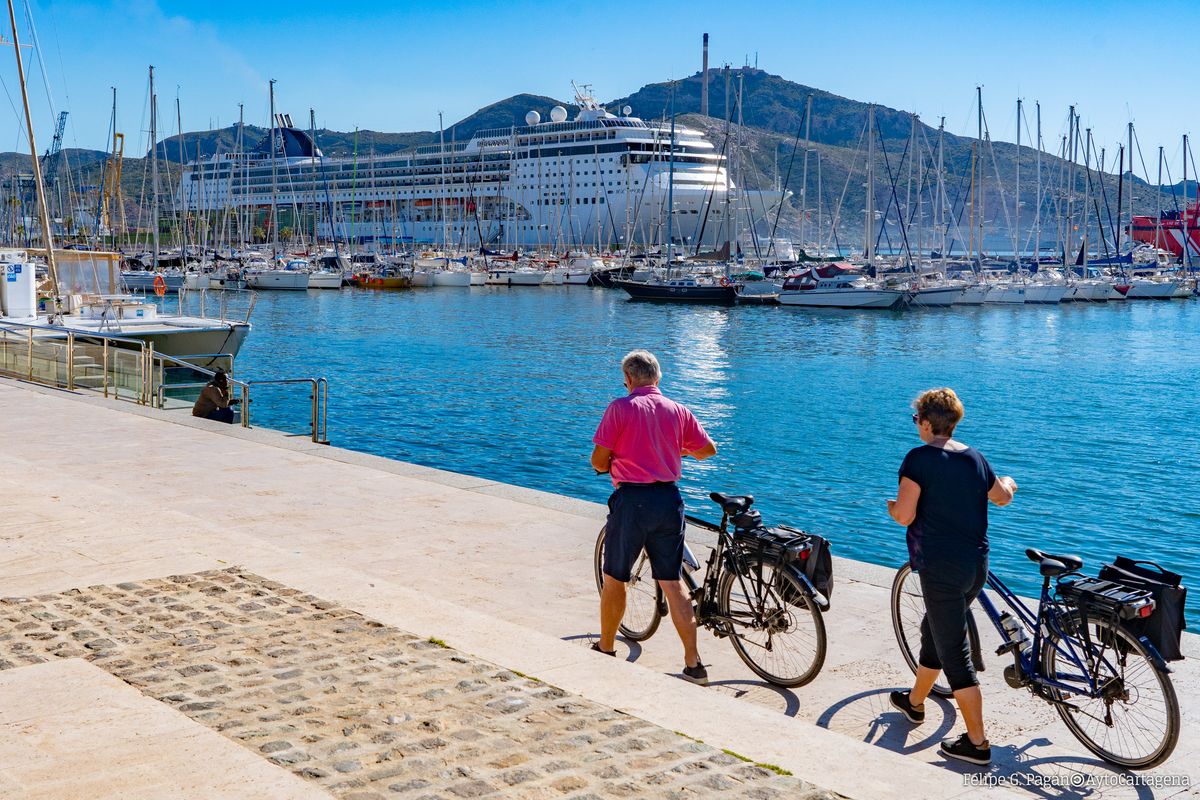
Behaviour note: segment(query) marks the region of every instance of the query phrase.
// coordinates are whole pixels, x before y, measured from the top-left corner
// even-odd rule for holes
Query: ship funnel
[[[704,32],[703,37],[701,99],[700,114],[704,116],[708,116],[709,82],[708,78],[709,62],[709,34]]]

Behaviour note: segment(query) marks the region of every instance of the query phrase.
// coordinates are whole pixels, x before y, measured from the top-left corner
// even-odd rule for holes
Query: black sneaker
[[[924,722],[925,716],[925,712],[923,706],[920,708],[914,707],[911,703],[908,691],[892,691],[889,696],[890,700],[892,706],[902,712],[908,721],[916,726]]]
[[[616,651],[606,651],[602,650],[598,642],[592,642],[590,649],[593,651],[607,655],[612,657],[616,657]]]
[[[705,666],[698,660],[696,665],[692,667],[685,666],[682,672],[683,679],[695,684],[702,685],[707,685],[708,681],[708,674]]]
[[[986,739],[981,746],[974,745],[970,740],[969,735],[965,733],[956,739],[946,739],[941,742],[940,751],[944,756],[982,766],[988,766],[991,762],[991,752],[990,745]]]

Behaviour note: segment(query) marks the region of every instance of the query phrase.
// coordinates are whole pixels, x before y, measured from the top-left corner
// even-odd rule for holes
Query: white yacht
[[[790,276],[785,280],[778,297],[779,303],[784,305],[837,308],[887,309],[901,305],[911,299],[912,292],[904,289],[884,288],[853,269],[851,265],[835,263],[811,268],[798,275]]]
[[[219,353],[236,355],[250,330],[250,322],[164,312],[158,304],[122,291],[119,254],[93,251],[55,251],[58,280],[58,294],[66,305],[61,315],[54,317],[38,310],[36,265],[23,250],[0,250],[0,263],[7,280],[0,282],[0,328],[26,328],[33,331],[34,339],[63,339],[70,333],[95,339],[111,339],[118,348],[126,345],[120,340],[135,339],[152,343],[156,352],[177,357]]]
[[[309,263],[302,259],[293,259],[281,264],[272,265],[264,262],[246,264],[245,279],[249,288],[260,290],[307,290],[309,286]]]
[[[543,271],[527,267],[511,267],[505,266],[501,267],[493,266],[487,274],[486,285],[513,286],[540,286],[546,279],[547,275]]]
[[[342,272],[325,269],[309,272],[307,289],[341,289],[344,280],[344,276]]]

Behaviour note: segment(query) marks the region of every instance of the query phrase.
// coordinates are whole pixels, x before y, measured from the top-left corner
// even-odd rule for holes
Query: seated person
[[[214,376],[202,390],[192,410],[192,416],[233,424],[234,414],[231,406],[241,403],[239,399],[232,399],[227,374],[225,370],[218,368]]]

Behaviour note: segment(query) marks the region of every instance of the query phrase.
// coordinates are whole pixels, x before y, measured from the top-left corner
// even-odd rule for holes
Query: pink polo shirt
[[[593,443],[613,450],[610,474],[614,486],[624,483],[647,483],[676,481],[682,477],[681,462],[682,452],[699,450],[711,442],[704,429],[687,408],[667,398],[654,386],[637,387],[625,397],[612,401],[607,408],[593,438]]]

